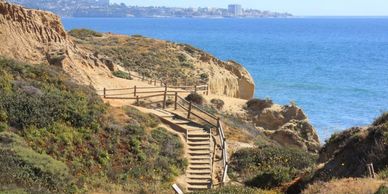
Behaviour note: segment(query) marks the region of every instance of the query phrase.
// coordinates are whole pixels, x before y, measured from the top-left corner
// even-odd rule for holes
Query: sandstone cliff
[[[49,12],[27,9],[17,5],[10,4],[4,1],[0,1],[0,40],[1,44],[0,51],[0,55],[31,63],[45,63],[60,66],[76,80],[81,83],[89,85],[95,83],[93,75],[110,76],[110,70],[103,62],[90,53],[77,48],[69,38],[62,25],[59,17]]]
[[[245,119],[249,120],[254,123],[257,128],[269,137],[284,146],[297,147],[310,152],[317,153],[320,148],[320,142],[315,128],[310,123],[304,112],[294,104],[281,106],[282,105],[274,104],[269,100],[265,100],[253,99],[255,100],[248,101],[245,116],[244,114]]]
[[[82,30],[74,30],[70,32],[78,46],[79,46],[96,54],[94,55],[106,57],[129,70],[157,79],[163,79],[166,83],[175,85],[196,84],[200,85],[206,83],[210,85],[210,92],[214,94],[247,99],[253,98],[254,92],[254,82],[248,71],[241,65],[232,61],[228,61],[224,62],[205,52],[185,44],[180,44],[148,38],[137,35],[131,36],[108,34],[95,34],[95,32],[81,29]]]

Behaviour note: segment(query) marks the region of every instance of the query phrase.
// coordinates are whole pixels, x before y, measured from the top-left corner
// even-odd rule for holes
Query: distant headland
[[[228,8],[217,8],[203,7],[191,8],[169,7],[159,7],[151,6],[147,7],[133,6],[129,6],[123,3],[120,4],[112,3],[108,0],[82,0],[78,1],[66,0],[54,0],[50,1],[42,0],[8,0],[9,2],[19,4],[30,8],[50,11],[62,17],[144,17],[161,18],[166,17],[189,18],[283,18],[292,17],[292,14],[288,13],[283,13],[253,9],[247,9],[242,7],[242,5],[234,4],[228,5]]]

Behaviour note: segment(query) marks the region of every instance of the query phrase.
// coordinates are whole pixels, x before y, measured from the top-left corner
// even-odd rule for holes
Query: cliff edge
[[[138,35],[129,36],[106,33],[99,33],[83,29],[73,30],[69,33],[79,47],[94,53],[96,56],[105,57],[111,60],[116,64],[122,66],[128,70],[156,79],[160,79],[169,85],[195,85],[208,84],[210,88],[210,92],[213,94],[245,99],[251,99],[254,94],[255,85],[253,79],[249,73],[242,65],[232,61],[222,61],[203,51],[186,44],[181,44],[149,38]]]
[[[80,83],[88,85],[94,85],[93,75],[110,76],[110,69],[99,59],[90,53],[78,48],[69,38],[63,27],[59,17],[49,12],[30,9],[8,3],[4,1],[0,1],[0,40],[1,44],[0,51],[0,55],[35,64],[40,63],[44,63],[52,65],[60,66],[76,80]]]

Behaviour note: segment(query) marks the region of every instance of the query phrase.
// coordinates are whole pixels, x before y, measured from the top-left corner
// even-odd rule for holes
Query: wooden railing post
[[[103,89],[103,95],[105,99],[106,97],[106,88]]]
[[[139,96],[136,96],[136,105],[139,106]]]
[[[163,109],[167,108],[166,107],[167,96],[167,92],[168,88],[166,84],[164,94],[163,105]]]
[[[209,85],[207,85],[206,90],[206,95],[209,95]]]
[[[189,105],[188,114],[187,118],[190,119],[192,106],[192,102],[190,102]]]
[[[155,80],[154,83],[155,87],[157,84],[157,80]]]
[[[134,86],[134,96],[137,96],[137,86]]]
[[[177,110],[177,106],[178,96],[178,92],[175,92],[175,97],[174,110]]]
[[[195,85],[195,93],[197,93],[197,85]]]

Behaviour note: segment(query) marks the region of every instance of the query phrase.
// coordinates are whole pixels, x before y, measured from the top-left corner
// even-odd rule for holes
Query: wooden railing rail
[[[225,135],[223,127],[221,122],[219,118],[212,114],[204,110],[200,107],[188,101],[179,95],[179,93],[192,92],[187,90],[169,90],[169,88],[166,84],[164,87],[140,87],[136,86],[132,88],[120,89],[108,89],[104,88],[103,93],[104,91],[103,97],[109,99],[129,99],[136,100],[136,105],[140,105],[140,100],[159,97],[163,97],[163,100],[157,101],[148,102],[143,105],[149,105],[159,103],[163,103],[163,109],[167,108],[167,97],[174,97],[174,109],[182,108],[187,114],[187,118],[189,119],[194,116],[204,122],[209,124],[213,127],[216,128],[219,135],[220,141],[220,145],[222,152],[222,163],[223,167],[222,176],[220,182],[223,186],[226,182],[228,166],[228,161],[227,144]],[[169,87],[175,89],[190,88],[194,88],[194,92],[203,91],[208,92],[209,87],[206,84],[201,86],[196,86],[192,87],[188,86],[179,86]],[[133,92],[125,93],[120,93],[112,94],[106,93],[109,91],[123,91],[126,90],[133,90]],[[159,89],[152,91],[140,91],[144,89]],[[139,94],[152,94],[154,95],[143,96],[139,96]],[[125,95],[131,95],[135,95],[132,97],[122,97]],[[186,139],[189,133],[186,130]],[[212,133],[211,128],[209,130],[210,135]],[[165,90],[158,90],[163,88]],[[201,88],[205,88],[202,91]],[[214,162],[212,159],[212,163]]]

